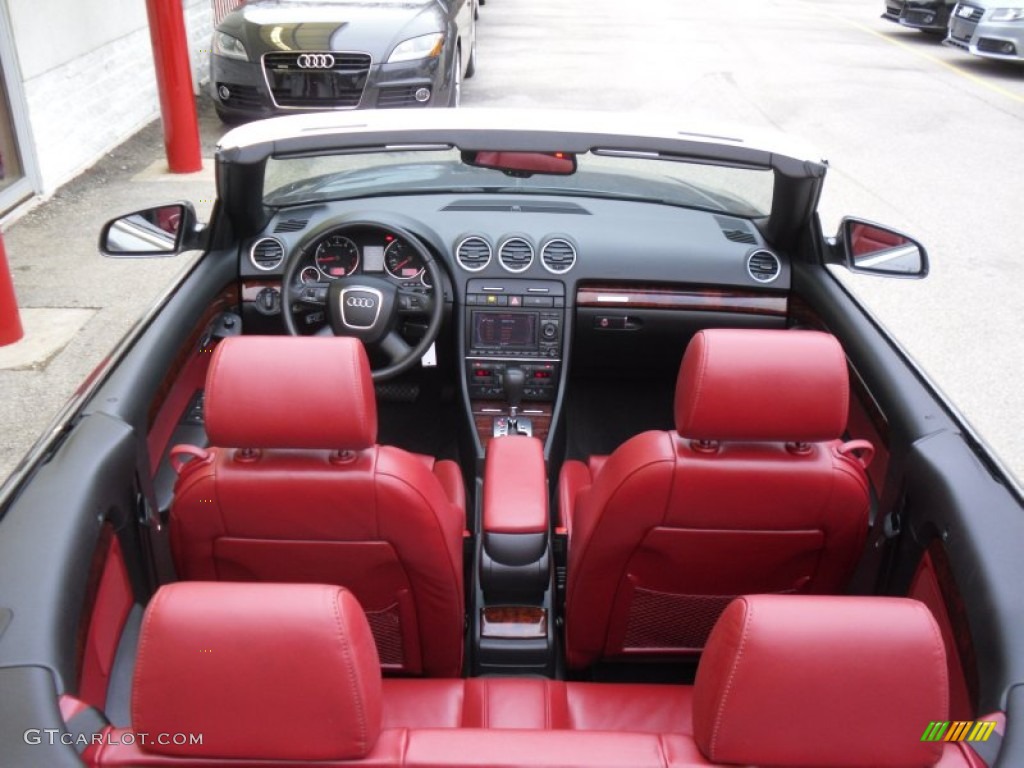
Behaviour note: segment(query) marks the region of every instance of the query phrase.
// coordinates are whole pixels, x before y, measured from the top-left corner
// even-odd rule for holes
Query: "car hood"
[[[217,30],[241,39],[253,61],[268,52],[300,50],[359,51],[370,53],[376,61],[384,60],[395,45],[405,39],[446,29],[443,10],[437,0],[350,0],[343,2],[296,2],[288,0],[263,0],[249,3],[225,17]]]

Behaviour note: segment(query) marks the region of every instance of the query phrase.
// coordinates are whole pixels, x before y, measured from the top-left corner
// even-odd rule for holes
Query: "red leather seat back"
[[[862,551],[870,506],[866,475],[859,461],[840,452],[838,439],[845,426],[848,395],[846,360],[834,338],[817,332],[720,330],[698,333],[683,358],[676,396],[677,432],[648,432],[630,439],[603,462],[596,474],[580,462],[567,462],[559,498],[572,505],[562,512],[570,531],[566,619],[567,657],[571,667],[583,667],[599,659],[699,653],[714,622],[734,596],[751,593],[834,593],[842,590]]]
[[[730,605],[713,631],[698,670],[693,697],[693,734],[702,754],[714,764],[812,766],[928,766],[943,758],[944,743],[923,741],[920,736],[930,722],[946,720],[949,706],[945,649],[937,623],[924,603],[901,598],[797,596],[745,596]],[[947,764],[964,764],[953,744]]]
[[[154,739],[142,745],[143,751],[167,756],[260,760],[333,760],[362,758],[373,749],[381,729],[381,681],[374,643],[357,601],[344,588],[316,585],[182,583],[165,586],[152,599],[142,625],[132,691],[132,727],[135,732],[154,734]],[[155,734],[202,734],[201,742],[158,739]]]
[[[396,448],[376,445],[376,406],[365,353],[357,340],[338,338],[237,337],[221,342],[211,362],[206,389],[207,429],[215,447],[184,465],[177,482],[171,514],[172,549],[179,575],[185,579],[339,584],[351,589],[367,613],[384,668],[414,674],[455,677],[461,673],[464,624],[462,546],[465,513],[458,500],[450,498],[443,483],[452,484],[452,462],[434,462]]]

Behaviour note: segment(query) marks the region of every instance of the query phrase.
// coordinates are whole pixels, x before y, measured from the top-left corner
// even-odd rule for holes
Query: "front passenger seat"
[[[464,612],[462,541],[465,524],[465,490],[457,464],[378,445],[375,393],[365,351],[358,340],[347,338],[246,336],[224,339],[215,350],[206,379],[205,418],[211,449],[175,446],[171,458],[179,472],[170,517],[172,552],[180,578],[190,580],[305,582],[345,586],[355,594],[367,614],[384,670],[453,678],[462,671]]]
[[[602,659],[622,660],[698,654],[721,611],[737,595],[760,593],[836,593],[843,590],[862,551],[868,524],[870,501],[865,463],[853,453],[870,445],[840,443],[847,421],[848,381],[846,358],[837,340],[828,334],[810,331],[716,329],[696,333],[682,360],[675,397],[675,431],[649,431],[626,441],[609,456],[565,462],[559,479],[560,515],[568,534],[568,578],[565,611],[568,666],[580,669]]]

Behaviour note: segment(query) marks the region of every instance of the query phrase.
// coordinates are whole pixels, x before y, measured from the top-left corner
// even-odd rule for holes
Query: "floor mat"
[[[609,454],[624,441],[641,432],[654,429],[663,430],[671,429],[674,421],[673,408],[675,380],[656,381],[625,379],[613,381],[590,379],[576,379],[571,382],[566,399],[567,458],[584,460],[591,455]]]

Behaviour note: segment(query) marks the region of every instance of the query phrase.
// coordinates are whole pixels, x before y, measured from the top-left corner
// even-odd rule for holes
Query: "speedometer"
[[[418,253],[399,239],[395,238],[385,247],[384,267],[388,274],[399,280],[409,280],[420,276],[424,270],[424,264]]]
[[[317,267],[325,276],[332,278],[344,277],[350,275],[359,267],[359,250],[355,243],[348,237],[341,235],[330,235],[322,240],[315,250],[314,260]]]

